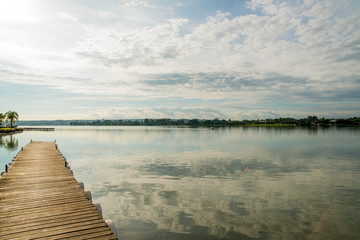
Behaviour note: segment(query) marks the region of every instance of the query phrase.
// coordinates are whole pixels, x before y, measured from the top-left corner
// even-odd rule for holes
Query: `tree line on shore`
[[[13,111],[9,111],[4,114],[5,113],[0,113],[0,127],[2,127],[3,122],[5,122],[9,121],[10,123],[10,128],[13,128],[13,122],[14,124],[17,120],[18,121],[19,116],[17,112]]]
[[[222,127],[245,126],[329,126],[333,125],[342,126],[360,126],[360,118],[355,117],[346,119],[328,119],[322,118],[318,119],[318,117],[314,116],[310,116],[302,119],[284,118],[256,120],[224,120],[216,119],[212,120],[200,119],[171,119],[167,118],[157,119],[131,120],[97,120],[89,121],[83,120],[71,121],[70,124],[72,126],[177,126],[200,127]]]

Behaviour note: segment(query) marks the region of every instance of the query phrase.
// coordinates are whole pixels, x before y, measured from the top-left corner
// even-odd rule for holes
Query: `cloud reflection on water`
[[[120,128],[58,129],[54,133],[60,148],[69,161],[77,179],[83,182],[92,191],[94,200],[102,204],[104,216],[113,220],[116,224],[120,238],[132,240],[145,239],[305,239],[313,233],[320,239],[352,239],[360,235],[357,227],[360,223],[358,198],[360,194],[359,170],[360,164],[357,158],[360,154],[358,146],[359,138],[358,131],[347,129],[326,129],[268,128],[230,128],[218,129],[160,128],[154,127],[146,128],[118,127]],[[329,212],[326,219],[319,228],[318,232],[312,233],[325,212]]]
[[[303,239],[311,234],[317,222],[331,203],[335,206],[329,221],[323,225],[322,235],[330,240],[336,225],[343,225],[340,232],[346,236],[360,219],[350,222],[342,212],[350,212],[354,210],[354,198],[358,188],[352,179],[360,172],[348,172],[359,167],[358,163],[354,161],[355,148],[345,135],[338,135],[337,131],[324,132],[289,129],[258,129],[224,129],[216,131],[189,129],[164,129],[160,131],[121,131],[116,133],[106,132],[97,133],[97,140],[107,150],[99,153],[90,151],[85,159],[76,159],[75,169],[90,167],[96,155],[102,154],[102,168],[90,169],[91,177],[80,173],[91,186],[94,197],[104,205],[104,214],[116,222],[120,236],[127,239]],[[338,143],[345,139],[349,150],[346,153]],[[344,185],[343,189],[334,186]],[[343,176],[343,171],[347,172],[347,176]],[[344,206],[345,202],[353,204]]]

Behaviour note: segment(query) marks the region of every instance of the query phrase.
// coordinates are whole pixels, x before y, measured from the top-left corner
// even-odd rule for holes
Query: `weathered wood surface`
[[[84,191],[65,165],[65,161],[53,142],[31,142],[19,154],[14,160],[8,171],[0,179],[0,239],[113,239],[117,239],[112,232],[92,203],[87,197]]]

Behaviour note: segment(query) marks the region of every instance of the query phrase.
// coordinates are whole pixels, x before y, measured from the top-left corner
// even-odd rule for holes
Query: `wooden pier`
[[[51,128],[39,127],[23,127],[22,129],[25,131],[55,131],[55,128]]]
[[[57,149],[57,145],[53,142],[30,142],[14,159],[11,165],[7,168],[8,172],[4,174],[0,179],[0,239],[103,239],[117,239],[92,202],[88,199],[87,195],[73,176],[67,165],[66,160]]]

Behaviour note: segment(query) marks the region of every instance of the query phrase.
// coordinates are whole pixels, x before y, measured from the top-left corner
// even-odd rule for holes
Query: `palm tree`
[[[10,125],[12,129],[13,123],[13,122],[18,121],[18,113],[14,111],[8,111],[6,114],[6,119],[9,120],[10,120],[11,125]]]
[[[1,126],[3,121],[5,120],[6,116],[5,114],[1,113],[0,114],[0,128]]]

